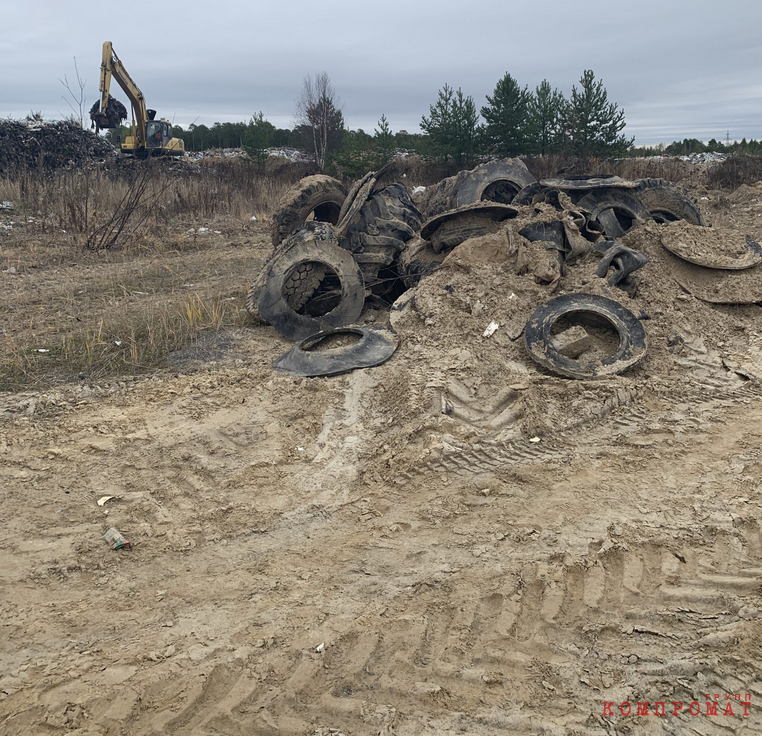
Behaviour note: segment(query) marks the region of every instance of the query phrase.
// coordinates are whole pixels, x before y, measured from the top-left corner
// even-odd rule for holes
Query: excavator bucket
[[[96,102],[90,110],[90,118],[97,129],[105,129],[118,128],[127,117],[127,110],[123,104],[113,97],[109,97],[107,105],[104,110],[100,110],[100,101]]]

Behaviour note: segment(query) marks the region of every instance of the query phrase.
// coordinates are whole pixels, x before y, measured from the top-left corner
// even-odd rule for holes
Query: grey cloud
[[[157,3],[134,0],[130,8],[146,22],[127,24],[123,5],[95,5],[88,0],[30,0],[3,10],[4,37],[0,43],[0,62],[5,72],[0,82],[0,115],[19,116],[36,109],[53,118],[65,109],[58,77],[73,73],[72,57],[76,56],[87,83],[89,101],[96,99],[101,43],[110,39],[152,106],[181,124],[245,119],[260,110],[276,125],[291,125],[295,100],[305,74],[327,70],[341,99],[348,126],[371,131],[383,112],[394,129],[415,130],[443,83],[462,88],[480,107],[505,71],[533,89],[544,77],[567,95],[585,68],[592,68],[606,85],[610,98],[626,110],[629,134],[642,144],[688,137],[717,137],[729,129],[732,137],[761,137],[758,74],[762,60],[762,4],[731,0],[719,4],[711,0],[636,0],[528,3],[389,0],[382,4],[363,4],[342,0],[251,3],[234,0],[218,5],[190,0],[157,16]]]

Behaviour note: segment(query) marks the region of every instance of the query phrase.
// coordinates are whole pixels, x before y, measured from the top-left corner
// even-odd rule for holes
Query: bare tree
[[[72,117],[79,123],[80,127],[85,128],[85,117],[86,103],[85,88],[87,80],[83,80],[78,71],[78,67],[76,57],[74,57],[74,64],[76,80],[76,87],[69,81],[66,74],[59,81],[67,91],[67,95],[62,95],[62,100],[65,101],[72,111]]]
[[[327,73],[323,72],[316,75],[314,79],[309,75],[305,77],[301,93],[296,102],[296,125],[306,130],[313,148],[316,166],[322,171],[325,165],[327,152],[338,147],[344,127],[344,122],[339,101]]]

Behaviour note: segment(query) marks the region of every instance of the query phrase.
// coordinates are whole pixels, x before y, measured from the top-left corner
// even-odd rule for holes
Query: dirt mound
[[[638,397],[665,395],[687,397],[712,385],[738,389],[751,377],[762,377],[758,307],[712,305],[687,293],[680,283],[686,269],[700,268],[684,262],[662,247],[661,238],[677,229],[695,229],[681,222],[666,226],[648,221],[620,240],[623,244],[646,255],[650,262],[634,274],[638,285],[632,297],[595,275],[600,256],[592,253],[567,267],[556,288],[543,278],[553,254],[540,242],[530,243],[518,233],[526,223],[539,217],[534,208],[526,208],[497,233],[469,240],[452,250],[435,273],[425,278],[394,305],[390,320],[404,342],[396,357],[376,372],[394,371],[397,364],[416,400],[405,403],[408,422],[420,422],[422,407],[433,407],[428,422],[449,426],[452,434],[467,428],[469,433],[497,432],[501,441],[555,436],[573,428],[600,421],[605,415]],[[648,354],[641,363],[623,375],[590,383],[562,379],[537,366],[528,354],[523,341],[523,327],[534,310],[553,296],[576,292],[601,295],[617,301],[643,320],[649,343]],[[604,349],[616,336],[614,331],[590,329],[591,337]],[[704,230],[708,240],[726,242],[721,233]],[[554,212],[541,209],[539,219],[552,220]],[[500,327],[488,338],[485,329],[495,321]],[[495,399],[508,390],[511,398],[504,401]]]
[[[742,183],[737,189],[727,196],[731,203],[736,204],[746,204],[759,201],[762,197],[762,181],[760,181],[751,186]]]
[[[59,121],[47,122],[35,117],[24,121],[8,120],[0,120],[0,174],[26,169],[37,169],[52,170],[69,167],[80,167],[88,163],[111,158],[117,155],[114,147],[105,139],[68,121]]]

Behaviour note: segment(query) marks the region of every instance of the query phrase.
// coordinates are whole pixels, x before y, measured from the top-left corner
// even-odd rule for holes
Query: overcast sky
[[[415,131],[445,82],[473,97],[480,108],[506,71],[532,89],[545,78],[567,95],[588,67],[603,81],[610,98],[626,110],[627,132],[641,145],[687,138],[762,138],[762,3],[752,0],[546,0],[537,3],[513,0],[388,0],[374,3],[340,0],[230,0],[216,3],[206,0],[103,2],[76,0],[0,0],[0,117],[22,117],[34,110],[55,118],[69,113],[59,80],[65,73],[73,81],[76,56],[90,106],[97,98],[102,41],[109,40],[152,107],[180,125],[247,120],[259,110],[278,127],[292,126],[294,105],[305,75],[327,71],[342,103],[347,126],[372,132],[383,112],[394,130]],[[128,103],[118,88],[115,96]]]

